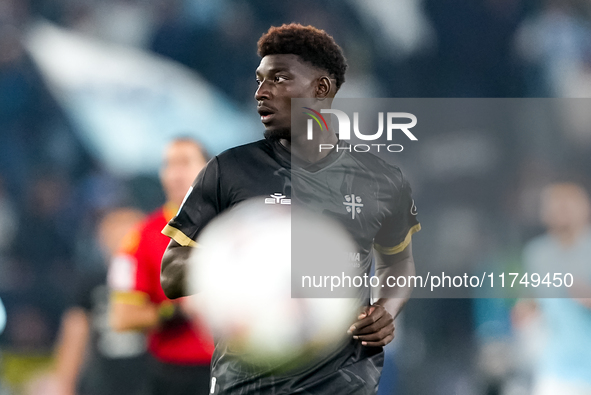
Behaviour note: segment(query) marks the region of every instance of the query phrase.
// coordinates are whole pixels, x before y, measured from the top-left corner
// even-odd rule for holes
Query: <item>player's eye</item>
[[[255,80],[256,80],[257,85],[260,85],[261,83],[261,79],[260,81],[257,77]]]
[[[275,76],[274,79],[275,82],[281,82],[286,80],[288,79],[284,76]]]

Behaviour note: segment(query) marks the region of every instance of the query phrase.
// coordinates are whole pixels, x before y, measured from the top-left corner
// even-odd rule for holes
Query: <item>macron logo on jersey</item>
[[[283,204],[290,205],[291,203],[291,199],[280,193],[275,193],[269,196],[272,196],[269,198],[265,198],[265,204]]]

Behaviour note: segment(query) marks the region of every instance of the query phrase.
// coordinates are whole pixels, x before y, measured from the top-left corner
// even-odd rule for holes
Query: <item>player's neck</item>
[[[319,161],[331,153],[333,150],[319,150],[320,144],[336,146],[338,143],[338,138],[330,126],[330,120],[328,120],[327,129],[322,131],[318,130],[314,133],[311,139],[307,134],[291,135],[291,140],[284,139],[280,139],[280,143],[291,152],[291,154],[308,163],[314,163]]]
[[[319,161],[328,155],[332,150],[320,150],[319,148],[320,144],[329,144],[336,146],[338,142],[338,137],[331,131],[328,132],[316,135],[313,140],[309,140],[304,136],[292,136],[291,141],[286,139],[281,139],[280,143],[289,150],[290,150],[291,154],[296,156],[300,159],[310,163],[314,163]]]

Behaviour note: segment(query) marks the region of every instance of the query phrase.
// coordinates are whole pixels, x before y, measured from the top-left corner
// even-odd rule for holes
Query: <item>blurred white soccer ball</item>
[[[346,338],[346,331],[355,320],[358,304],[354,298],[291,298],[291,283],[292,245],[298,248],[297,260],[304,259],[307,267],[327,266],[342,267],[343,271],[350,274],[350,265],[346,252],[356,250],[350,236],[337,225],[320,216],[298,210],[293,216],[289,205],[264,205],[259,199],[241,204],[211,222],[197,240],[198,246],[192,255],[188,274],[189,290],[196,294],[193,305],[197,313],[210,327],[214,336],[224,341],[232,351],[240,354],[243,361],[251,364],[279,365],[326,355]],[[293,241],[292,227],[295,223],[302,225],[297,232],[297,242]]]

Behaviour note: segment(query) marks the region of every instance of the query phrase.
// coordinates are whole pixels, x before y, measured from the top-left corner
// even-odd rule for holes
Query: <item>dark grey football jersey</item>
[[[281,204],[296,204],[335,220],[345,228],[357,244],[359,271],[369,274],[373,248],[384,254],[395,254],[403,250],[410,242],[411,235],[420,229],[410,187],[400,169],[369,153],[350,152],[348,143],[340,141],[337,149],[318,162],[310,164],[293,160],[289,151],[277,141],[263,140],[231,149],[212,159],[200,174],[176,217],[162,231],[183,246],[195,245],[195,241],[205,226],[220,213],[247,199],[260,199],[261,206]],[[381,347],[364,347],[357,341],[350,339],[337,350],[300,370],[279,374],[270,369],[249,367],[242,364],[239,357],[228,351],[222,341],[217,344],[212,363],[212,382],[216,384],[213,394],[287,394],[300,393],[313,394],[336,393],[372,394],[376,391],[383,360],[383,353]]]

